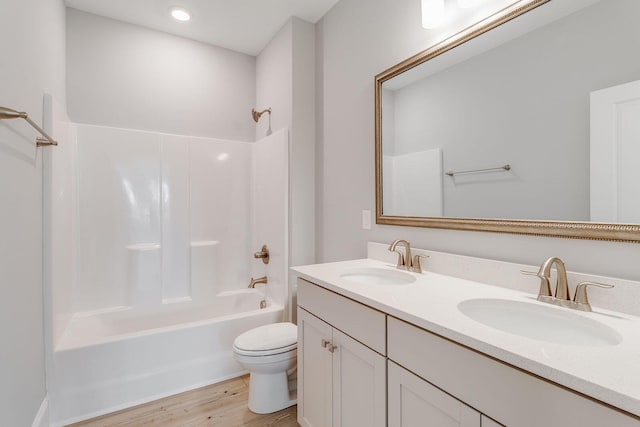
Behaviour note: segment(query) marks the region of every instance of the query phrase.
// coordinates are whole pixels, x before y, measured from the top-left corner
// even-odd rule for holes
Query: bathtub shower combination
[[[288,134],[285,129],[255,143],[249,143],[172,135],[69,123],[51,98],[47,99],[45,111],[50,129],[61,145],[45,155],[45,256],[48,383],[52,425],[61,425],[239,375],[244,371],[233,359],[232,345],[235,337],[251,328],[283,320],[287,294],[286,259],[288,192]],[[272,255],[268,266],[252,256],[266,242]],[[247,289],[251,278],[267,275],[269,284]],[[267,308],[259,308],[262,300],[267,300]]]

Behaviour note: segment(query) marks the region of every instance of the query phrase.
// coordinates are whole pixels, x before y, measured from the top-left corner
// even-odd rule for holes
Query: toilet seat
[[[233,346],[234,352],[240,355],[257,357],[262,356],[266,356],[284,353],[292,351],[297,348],[297,325],[287,322],[266,325],[250,330],[238,336],[235,340]]]
[[[295,344],[290,346],[274,349],[259,351],[243,350],[238,348],[234,346],[233,351],[238,355],[253,357],[259,357],[270,356],[289,352],[297,350],[297,344]]]

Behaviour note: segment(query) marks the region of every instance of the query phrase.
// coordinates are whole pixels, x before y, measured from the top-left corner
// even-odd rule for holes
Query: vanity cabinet
[[[391,363],[396,363],[417,375],[423,380],[488,416],[482,417],[482,426],[496,426],[494,419],[508,427],[564,427],[569,426],[592,427],[612,426],[621,427],[638,427],[639,422],[635,419],[586,397],[487,356],[398,319],[388,316],[388,357]],[[392,410],[390,406],[390,427]]]
[[[332,426],[332,409],[333,389],[332,385],[333,369],[333,356],[327,349],[324,343],[327,339],[331,340],[333,329],[330,325],[301,309],[298,309],[298,404],[298,421],[302,427],[321,426]]]
[[[450,427],[481,427],[481,414],[477,411],[468,406],[391,361],[388,362],[388,427],[418,427],[427,426]]]
[[[341,427],[361,426],[386,427],[386,319],[384,314],[302,280],[298,281],[298,421],[302,427]]]
[[[639,427],[640,423],[637,418],[533,374],[483,353],[302,279],[298,279],[298,422],[302,427],[356,426],[379,427],[447,426],[468,427],[600,427],[604,426]]]

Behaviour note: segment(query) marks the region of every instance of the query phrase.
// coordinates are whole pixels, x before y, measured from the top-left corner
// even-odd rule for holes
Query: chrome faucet
[[[570,299],[567,275],[565,264],[559,257],[551,257],[545,261],[541,267],[542,274],[550,280],[551,280],[551,270],[554,265],[556,266],[557,276],[556,282],[555,297],[558,300],[565,301],[569,301]]]
[[[556,304],[560,301],[569,300],[569,293],[566,269],[563,261],[557,257],[551,257],[542,264],[538,272],[525,271],[521,271],[522,274],[535,276],[540,279],[540,286],[537,299],[540,301]],[[551,279],[551,270],[554,265],[556,265],[557,277],[555,293],[555,298],[552,293],[550,285]]]
[[[611,288],[615,286],[593,282],[583,282],[577,285],[573,301],[570,298],[570,293],[567,276],[566,268],[564,263],[559,257],[551,257],[542,264],[538,272],[525,271],[521,271],[522,274],[535,276],[540,279],[540,286],[537,299],[539,301],[583,311],[592,311],[588,298],[586,290],[587,286],[597,286],[603,288]],[[555,296],[552,296],[550,284],[551,280],[551,270],[555,264],[557,274]]]
[[[267,276],[264,276],[254,279],[255,278],[251,278],[250,285],[249,283],[248,288],[255,288],[255,285],[258,284],[267,284]]]
[[[389,246],[388,250],[392,252],[396,252],[398,255],[397,268],[400,269],[410,270],[412,267],[412,260],[410,244],[409,241],[397,239]],[[403,245],[405,248],[405,254],[395,249],[399,245]]]

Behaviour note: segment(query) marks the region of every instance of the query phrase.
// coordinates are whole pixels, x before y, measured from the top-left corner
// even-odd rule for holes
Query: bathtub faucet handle
[[[269,263],[270,253],[269,255],[269,250],[266,244],[264,245],[263,245],[260,252],[258,252],[254,253],[254,258],[258,259],[262,259],[262,260],[264,264],[268,264]]]

